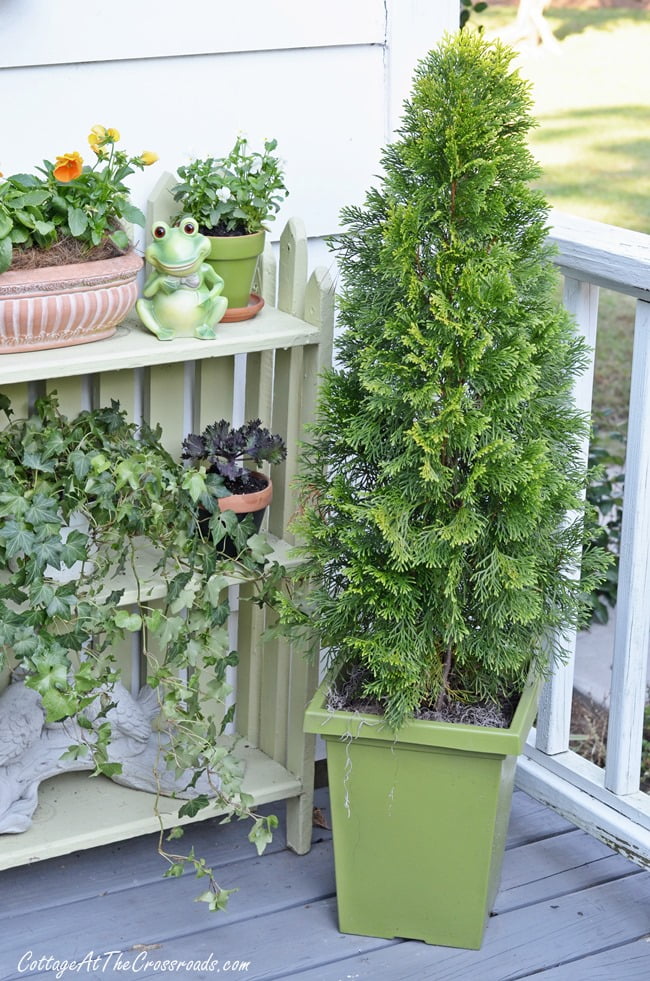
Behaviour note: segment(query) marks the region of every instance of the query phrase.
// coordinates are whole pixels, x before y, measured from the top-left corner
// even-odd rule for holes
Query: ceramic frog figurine
[[[203,339],[213,339],[216,335],[215,326],[225,314],[228,300],[221,295],[224,284],[223,280],[204,260],[210,249],[209,240],[198,231],[198,222],[193,218],[185,215],[177,225],[171,226],[159,220],[152,228],[153,239],[144,256],[154,269],[144,285],[143,297],[136,302],[136,310],[144,325],[161,340],[170,340],[176,337],[194,336]]]

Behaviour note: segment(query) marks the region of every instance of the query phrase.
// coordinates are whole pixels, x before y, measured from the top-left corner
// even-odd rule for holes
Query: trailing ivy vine
[[[279,567],[267,565],[269,549],[264,539],[230,513],[221,514],[206,482],[205,469],[185,470],[162,446],[159,431],[130,423],[117,403],[67,419],[61,412],[55,394],[37,401],[32,415],[16,420],[9,400],[0,394],[0,409],[8,421],[0,436],[0,663],[18,670],[26,685],[40,694],[48,723],[74,718],[83,735],[67,751],[72,757],[91,757],[95,774],[115,777],[122,765],[111,757],[111,713],[120,672],[114,649],[126,637],[140,631],[147,678],[158,702],[162,766],[181,776],[186,788],[210,785],[180,807],[179,816],[193,815],[213,801],[221,814],[252,817],[251,841],[262,851],[276,823],[275,817],[260,817],[251,810],[251,799],[241,792],[242,769],[226,731],[235,707],[216,714],[205,705],[225,705],[230,693],[226,670],[238,660],[230,648],[228,586],[242,582],[260,590],[265,579],[280,575]],[[199,876],[209,876],[209,888],[199,897],[218,910],[228,899],[201,858],[167,853],[161,839],[161,850],[169,862],[169,875],[179,875],[187,861]],[[217,546],[227,533],[236,542],[236,559],[227,559]],[[196,515],[199,504],[210,513],[209,534],[204,537]],[[124,606],[125,574],[137,601],[131,607]]]

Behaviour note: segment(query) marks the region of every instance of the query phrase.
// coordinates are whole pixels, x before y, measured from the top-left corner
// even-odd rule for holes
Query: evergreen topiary
[[[335,239],[342,281],[337,368],[326,373],[310,444],[304,449],[299,487],[302,505],[294,528],[303,543],[305,582],[316,584],[301,601],[284,600],[281,619],[294,630],[302,625],[317,631],[333,667],[362,676],[360,695],[378,702],[389,726],[396,728],[423,706],[439,711],[449,702],[491,703],[518,696],[532,667],[542,670],[561,654],[561,629],[582,622],[584,599],[605,561],[597,550],[588,550],[582,582],[576,573],[582,548],[585,477],[582,448],[590,424],[572,403],[572,384],[589,361],[586,347],[557,298],[556,276],[547,242],[547,204],[530,183],[540,174],[525,142],[533,124],[528,84],[511,67],[511,50],[464,31],[448,38],[419,65],[397,140],[383,153],[384,176],[362,206],[343,210],[344,232]]]

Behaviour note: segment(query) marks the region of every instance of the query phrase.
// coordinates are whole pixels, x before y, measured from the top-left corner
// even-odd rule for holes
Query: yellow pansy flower
[[[154,152],[150,151],[144,151],[140,156],[140,160],[144,166],[149,166],[155,163],[159,159],[158,155]]]
[[[120,134],[118,130],[114,128],[107,128],[98,124],[91,128],[91,131],[88,137],[88,142],[95,153],[99,156],[103,156],[101,149],[105,144],[118,142],[120,138]]]
[[[88,137],[88,143],[96,154],[104,142],[106,137],[106,131],[104,127],[100,125],[94,125]]]

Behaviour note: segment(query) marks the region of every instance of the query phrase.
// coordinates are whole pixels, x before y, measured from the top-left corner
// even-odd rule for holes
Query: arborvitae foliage
[[[571,384],[587,363],[587,350],[557,298],[556,278],[547,243],[547,205],[529,183],[540,173],[525,143],[532,122],[529,86],[511,69],[512,51],[467,32],[448,38],[418,66],[398,139],[384,151],[382,183],[368,193],[364,207],[343,210],[344,231],[336,240],[342,283],[337,369],[326,373],[316,422],[302,460],[300,516],[295,527],[305,544],[308,580],[319,583],[303,607],[287,602],[284,622],[312,624],[336,666],[362,665],[367,679],[364,694],[379,699],[389,724],[397,728],[419,705],[442,706],[448,699],[496,700],[520,691],[533,662],[544,665],[559,652],[556,638],[561,626],[579,622],[590,577],[574,578],[583,539],[581,516],[585,482],[579,451],[589,423],[572,405]],[[602,562],[592,549],[590,561]]]

